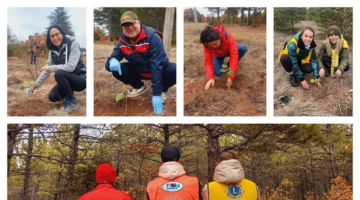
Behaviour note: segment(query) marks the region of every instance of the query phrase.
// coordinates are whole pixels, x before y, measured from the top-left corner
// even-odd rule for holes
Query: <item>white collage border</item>
[[[213,0],[193,2],[189,0],[164,2],[159,0],[115,1],[108,1],[104,2],[92,0],[86,1],[62,0],[56,1],[34,0],[36,1],[16,0],[11,2],[2,2],[3,5],[0,9],[1,21],[1,29],[0,33],[1,37],[1,63],[2,68],[5,72],[1,73],[0,118],[3,133],[0,137],[0,148],[2,163],[0,170],[1,187],[0,192],[2,199],[6,199],[7,192],[6,187],[7,183],[6,170],[7,165],[5,160],[7,149],[7,145],[6,132],[8,123],[122,123],[137,123],[141,122],[146,123],[213,123],[220,124],[224,123],[251,124],[261,124],[268,123],[272,124],[287,123],[294,123],[298,124],[309,123],[354,123],[354,144],[353,153],[357,156],[360,151],[359,143],[356,134],[358,127],[356,121],[360,120],[358,107],[356,103],[359,96],[357,92],[359,81],[354,75],[353,80],[353,117],[273,117],[273,105],[274,71],[273,60],[274,56],[273,29],[273,7],[335,7],[339,6],[344,7],[353,7],[353,20],[354,28],[353,35],[355,36],[353,40],[353,72],[357,71],[356,67],[359,62],[356,56],[359,51],[360,44],[356,36],[359,31],[359,18],[360,14],[356,12],[360,8],[360,4],[350,0],[337,1],[333,0],[303,1],[303,2],[291,0],[291,1],[278,0],[268,1],[264,0],[248,1],[238,1],[230,0],[223,2]],[[176,52],[177,76],[177,117],[93,117],[94,86],[93,79],[94,48],[93,41],[93,10],[97,7],[176,7],[177,11],[177,48]],[[214,7],[218,6],[227,7],[237,7],[241,6],[250,7],[267,7],[267,34],[266,38],[267,74],[266,117],[183,117],[183,102],[184,96],[183,91],[183,71],[184,61],[183,57],[184,53],[183,43],[184,39],[183,14],[183,9],[190,7]],[[87,117],[7,117],[7,110],[7,64],[6,41],[7,7],[55,7],[57,6],[68,7],[86,7],[87,18],[86,22],[87,40],[87,65],[88,69],[87,90]],[[360,167],[360,164],[354,155],[353,166],[354,194],[354,199],[360,199],[360,191],[355,190],[359,188],[360,178],[356,170]]]

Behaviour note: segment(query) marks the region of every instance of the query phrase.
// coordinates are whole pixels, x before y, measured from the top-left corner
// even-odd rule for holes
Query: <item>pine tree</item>
[[[57,25],[61,27],[66,34],[69,35],[75,36],[75,34],[72,28],[72,25],[70,21],[70,15],[68,15],[68,11],[63,7],[57,7],[47,18],[50,20],[49,27],[53,25]]]

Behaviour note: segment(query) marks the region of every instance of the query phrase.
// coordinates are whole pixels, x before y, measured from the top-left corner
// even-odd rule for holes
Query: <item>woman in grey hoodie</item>
[[[74,91],[83,91],[86,87],[86,68],[81,58],[80,45],[70,36],[65,34],[63,30],[56,25],[48,27],[46,45],[49,50],[48,60],[46,65],[40,69],[41,74],[36,81],[35,85],[32,89],[32,91],[40,87],[50,74],[51,72],[55,72],[54,76],[57,83],[52,89],[49,94],[49,100],[53,102],[59,101],[63,99],[63,106],[60,110],[68,113],[78,108],[76,99],[74,96]]]

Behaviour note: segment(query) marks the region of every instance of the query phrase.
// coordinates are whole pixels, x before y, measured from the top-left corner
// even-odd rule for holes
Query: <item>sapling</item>
[[[127,85],[123,85],[122,88],[122,92],[116,95],[116,102],[117,102],[124,98],[125,96],[126,102],[126,108],[125,115],[127,115],[127,94],[131,93],[130,92],[130,91]]]
[[[222,69],[220,69],[220,72],[224,72],[223,73],[227,72],[227,75],[230,76],[234,76],[234,74],[230,67],[227,65],[223,64],[222,67]]]
[[[315,83],[315,79],[310,79],[310,83]],[[320,83],[321,81],[320,77],[318,80],[317,78],[317,82]]]

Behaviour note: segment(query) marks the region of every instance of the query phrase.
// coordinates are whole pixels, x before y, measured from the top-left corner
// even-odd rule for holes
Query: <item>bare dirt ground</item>
[[[62,101],[54,103],[48,99],[48,95],[50,91],[56,84],[54,77],[54,73],[51,73],[44,83],[36,90],[36,94],[28,94],[23,91],[24,87],[23,85],[24,81],[31,81],[32,79],[30,74],[27,70],[27,63],[31,59],[20,59],[17,57],[10,57],[7,61],[8,69],[7,73],[8,75],[8,79],[7,83],[8,87],[7,93],[8,99],[8,108],[7,110],[8,116],[86,116],[86,90],[79,92],[75,92],[75,97],[76,95],[78,105],[78,109],[68,114],[63,112],[59,111],[59,108],[62,107]],[[46,58],[39,58],[37,67],[39,71],[41,67],[46,64]],[[30,65],[34,72],[35,74],[35,65]],[[86,58],[84,55],[83,60],[86,64]],[[41,74],[38,72],[36,78]]]
[[[352,43],[348,41],[349,49],[350,71],[344,72],[340,78],[335,78],[325,77],[321,78],[322,87],[318,88],[313,84],[309,83],[310,79],[314,78],[313,74],[305,74],[305,80],[310,84],[310,90],[304,90],[299,82],[300,87],[291,87],[288,74],[278,62],[278,54],[283,48],[284,42],[289,40],[296,34],[292,33],[279,33],[275,32],[274,35],[274,115],[277,116],[352,116],[353,114],[353,66]],[[314,21],[302,21],[295,26],[301,28],[305,26],[310,26],[314,28],[315,32],[315,41],[317,45],[316,52],[317,54],[326,36],[325,34],[320,32],[318,27]],[[286,104],[280,101],[279,98],[284,95],[289,96],[292,100]]]
[[[121,93],[122,89],[123,83],[115,78],[112,74],[105,69],[105,63],[108,57],[110,56],[115,45],[112,42],[108,43],[95,43],[94,45],[94,112],[94,116],[176,116],[176,85],[170,88],[167,94],[167,98],[164,104],[164,111],[159,115],[154,114],[151,102],[152,95],[151,84],[151,80],[144,80],[144,83],[148,86],[149,90],[144,94],[135,98],[124,98],[116,103],[116,94]],[[171,49],[170,58],[170,62],[176,62],[176,48],[174,45]],[[129,87],[131,92],[132,87]]]
[[[199,33],[195,32],[194,23],[184,23],[184,63],[185,67],[184,76],[184,116],[266,116],[266,26],[255,27],[255,28],[236,25],[224,25],[226,30],[232,34],[238,44],[243,44],[247,45],[248,50],[244,57],[239,61],[237,73],[230,91],[226,91],[226,86],[227,74],[220,77],[215,77],[215,86],[206,91],[204,89],[207,81],[206,76],[204,62],[203,45],[199,42],[200,33],[207,24],[203,23],[199,24]]]

